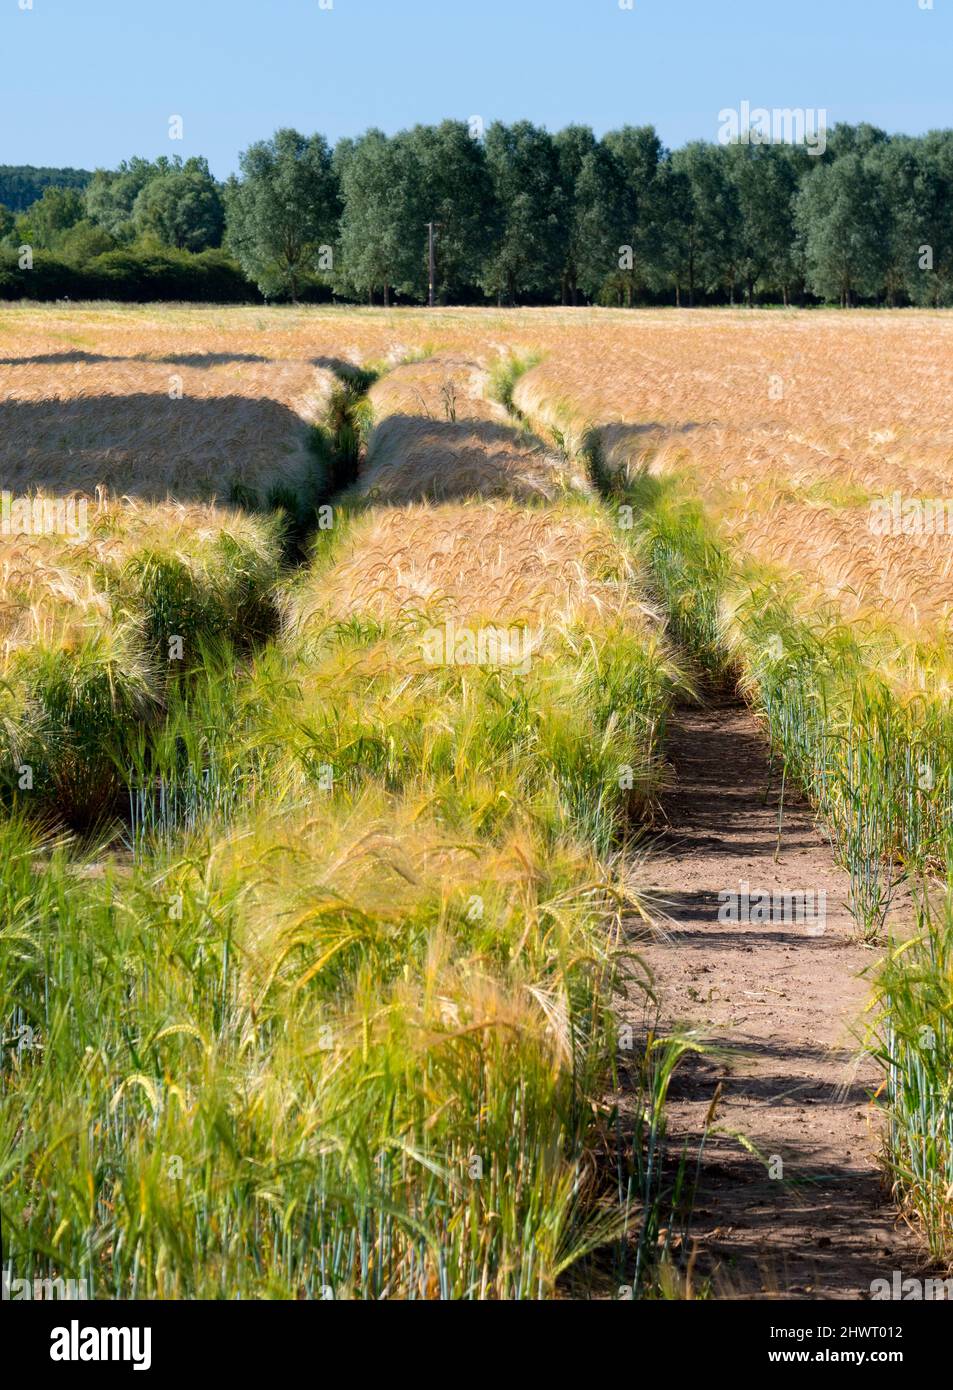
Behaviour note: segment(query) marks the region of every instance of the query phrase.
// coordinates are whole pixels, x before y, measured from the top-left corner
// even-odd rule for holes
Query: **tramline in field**
[[[17,1043],[2,1073],[4,1137],[18,1176],[3,1196],[19,1278],[81,1277],[99,1297],[551,1297],[575,1280],[651,1294],[677,1287],[684,1168],[664,1168],[665,1100],[675,1063],[694,1039],[654,1033],[655,989],[636,952],[653,915],[643,896],[644,857],[670,777],[664,752],[673,707],[715,679],[739,684],[767,726],[783,775],[809,792],[847,870],[857,934],[889,950],[876,982],[877,1043],[884,1067],[887,1153],[898,1196],[937,1258],[949,1257],[953,1150],[948,922],[940,911],[917,922],[906,890],[924,884],[933,900],[950,869],[949,564],[943,532],[882,534],[870,522],[884,496],[943,496],[953,443],[941,414],[925,420],[920,385],[927,366],[939,401],[953,369],[942,315],[879,316],[520,312],[385,313],[329,310],[63,309],[11,309],[18,344],[0,367],[5,417],[34,421],[25,468],[21,435],[4,435],[5,467],[18,488],[40,478],[43,498],[85,500],[86,532],[0,535],[4,863],[0,902],[12,926],[0,962],[1,1011]],[[632,1098],[627,1131],[608,1100],[623,1073]],[[208,433],[182,428],[177,409],[206,418]]]

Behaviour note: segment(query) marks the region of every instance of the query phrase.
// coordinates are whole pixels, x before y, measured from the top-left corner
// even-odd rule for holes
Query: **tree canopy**
[[[241,180],[231,180],[226,188],[227,243],[248,276],[265,295],[286,294],[295,301],[304,278],[321,270],[321,246],[331,247],[336,238],[339,206],[331,152],[323,136],[305,137],[293,129],[281,129],[269,140],[253,144],[241,157]]]
[[[239,175],[220,186],[201,158],[132,158],[111,171],[0,169],[0,247],[10,257],[22,243],[80,266],[124,248],[133,254],[198,253],[221,246],[266,298],[337,297],[424,303],[428,293],[428,223],[434,223],[438,303],[567,304],[834,302],[842,304],[953,304],[953,132],[940,130],[921,137],[892,136],[869,124],[834,126],[821,144],[696,141],[670,152],[652,126],[626,126],[600,137],[588,126],[576,124],[554,134],[528,121],[492,124],[485,135],[459,120],[389,134],[373,129],[330,147],[324,137],[284,129],[241,154]]]

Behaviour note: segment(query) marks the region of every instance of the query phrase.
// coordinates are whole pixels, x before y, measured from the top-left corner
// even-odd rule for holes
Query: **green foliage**
[[[58,249],[62,236],[83,219],[85,210],[82,194],[74,189],[68,188],[48,187],[42,196],[27,212],[16,219],[15,234],[20,242],[35,248],[54,251]]]
[[[41,197],[48,187],[69,188],[83,191],[93,177],[89,171],[66,168],[59,169],[24,166],[0,165],[0,201],[14,213],[24,212]]]
[[[491,396],[506,408],[511,415],[516,416],[518,412],[513,396],[515,388],[521,377],[541,360],[540,355],[535,353],[522,354],[513,352],[508,355],[497,358],[491,365],[489,373],[490,389]]]
[[[886,264],[887,207],[880,179],[873,164],[856,151],[819,166],[804,181],[797,199],[796,218],[803,239],[808,281],[814,292],[823,298],[837,300],[849,308],[860,297],[875,297],[882,288]]]
[[[116,243],[106,230],[89,219],[85,218],[75,224],[58,238],[57,252],[64,262],[80,269],[87,267],[90,262],[116,248]]]
[[[552,299],[567,259],[567,198],[561,181],[559,154],[553,137],[546,131],[523,120],[510,127],[495,121],[488,130],[485,145],[486,159],[500,219],[496,243],[483,272],[484,289],[502,302],[514,304],[525,294]]]
[[[196,252],[220,246],[224,229],[224,209],[221,195],[204,161],[192,160],[185,167],[160,174],[149,180],[137,195],[132,211],[132,224],[138,236],[155,236],[162,245],[181,250]]]
[[[665,185],[662,175],[666,167],[667,155],[654,127],[625,127],[607,134],[603,144],[622,173],[622,227],[616,254],[616,266],[603,287],[603,293],[631,305],[635,295],[658,284],[665,237],[671,234],[664,198]],[[631,270],[619,265],[623,247],[631,249],[632,261]]]
[[[39,643],[13,656],[5,677],[19,704],[11,748],[3,749],[3,801],[19,801],[35,817],[39,811],[53,820],[75,826],[94,828],[117,813],[123,785],[115,764],[132,730],[154,716],[158,706],[154,673],[142,649],[135,622],[126,622],[93,631],[71,649]],[[29,768],[29,783],[22,789],[20,768]]]
[[[96,170],[85,192],[87,215],[119,242],[128,242],[134,239],[136,232],[133,220],[134,207],[141,192],[153,179],[192,168],[201,169],[205,167],[205,160],[189,160],[185,165],[179,156],[171,158],[163,157],[153,162],[140,157],[122,162],[117,171]]]
[[[221,251],[213,250],[194,255],[184,252],[130,248],[119,248],[85,259],[84,248],[96,253],[100,235],[83,222],[65,236],[60,257],[38,252],[31,270],[20,270],[15,253],[0,258],[0,298],[41,300],[101,298],[135,302],[170,300],[221,303],[248,303],[257,300],[256,292],[244,277],[239,266]]]
[[[429,288],[426,221],[436,223],[437,284],[439,304],[468,302],[479,294],[478,286],[483,265],[492,248],[495,230],[495,204],[482,146],[464,122],[446,121],[435,127],[416,126],[406,136],[410,158],[417,163],[421,189],[416,211],[422,216],[419,227],[407,228],[418,253],[416,268],[410,279],[414,296],[424,301]]]
[[[371,381],[358,372],[352,379],[341,379],[332,389],[324,422],[316,428],[315,447],[322,461],[326,495],[331,496],[351,486],[357,479],[359,465],[365,449],[372,421],[371,408],[365,397]]]
[[[203,1297],[336,1298],[551,1298],[559,1274],[613,1230],[587,1199],[587,1142],[592,1135],[589,1100],[604,1075],[611,1038],[605,1004],[617,971],[602,925],[612,901],[590,862],[574,848],[529,847],[496,861],[501,878],[458,855],[438,828],[407,842],[407,865],[421,869],[424,845],[463,869],[459,888],[448,896],[431,870],[409,887],[404,863],[384,853],[376,823],[387,807],[371,797],[355,807],[348,831],[319,804],[308,821],[275,817],[237,838],[193,842],[185,857],[152,860],[130,878],[109,867],[101,884],[13,822],[0,827],[5,863],[4,951],[0,957],[0,1014],[15,1044],[0,1075],[3,1214],[9,1260],[27,1279],[54,1270],[85,1279],[98,1297]],[[468,899],[485,904],[480,920],[468,920]]]
[[[281,540],[279,524],[269,525],[262,521],[260,539],[241,541],[224,530],[214,541],[190,557],[175,547],[138,549],[118,572],[104,571],[104,583],[120,608],[128,608],[142,620],[144,642],[153,659],[165,660],[171,634],[180,635],[187,650],[194,651],[201,640],[216,635],[229,637],[238,647],[259,641],[275,627],[274,588],[278,580]]]
[[[19,258],[14,250],[0,255],[0,299],[9,300],[29,299],[38,301],[68,298],[98,297],[101,292],[99,280],[87,276],[77,267],[55,256],[40,251],[34,255],[32,269],[24,270],[19,269]]]
[[[906,302],[937,307],[953,303],[953,236],[950,231],[949,209],[953,198],[953,136],[948,132],[933,132],[919,140],[896,138],[876,146],[868,158],[882,185],[887,208],[887,224],[884,247],[886,262],[884,289],[890,304]]]
[[[346,142],[335,158],[341,181],[342,215],[340,233],[340,265],[336,279],[338,286],[371,298],[376,290],[382,291],[385,305],[389,304],[392,289],[408,295],[420,292],[424,270],[425,221],[429,219],[430,202],[425,200],[423,174],[415,146],[421,143],[408,134],[389,139],[379,130],[370,130],[356,142]]]
[[[786,304],[794,288],[803,284],[803,255],[797,238],[794,205],[799,179],[798,167],[789,146],[738,144],[728,149],[728,175],[736,192],[738,225],[735,230],[736,243],[731,265],[738,282],[745,287],[749,304],[754,304],[757,287],[762,284],[781,291]]]
[[[596,299],[607,282],[621,273],[618,268],[629,229],[624,168],[619,159],[603,146],[597,145],[584,156],[573,186],[573,212],[567,280],[568,300],[577,304],[579,289],[590,299]]]
[[[668,613],[673,632],[709,681],[738,681],[763,713],[787,774],[803,787],[824,817],[851,881],[851,909],[865,938],[878,937],[900,881],[953,866],[953,839],[947,814],[953,783],[953,720],[941,681],[932,683],[928,654],[914,654],[916,696],[906,695],[886,674],[894,663],[897,644],[889,629],[868,623],[846,626],[826,604],[801,605],[798,594],[755,565],[734,563],[686,480],[672,477],[663,483],[643,472],[601,480],[611,497],[634,508],[639,522],[631,534]]]
[[[673,157],[660,166],[654,190],[657,224],[664,229],[657,246],[657,254],[649,260],[647,269],[649,282],[674,295],[676,305],[681,306],[686,290],[688,305],[693,303],[698,280],[699,242],[696,205],[689,173]]]
[[[132,867],[107,855],[96,867],[10,818],[0,821],[0,1023],[13,1042],[0,1063],[0,1197],[11,1262],[21,1277],[69,1273],[101,1297],[318,1297],[327,1288],[338,1298],[552,1298],[562,1272],[624,1231],[626,1212],[605,1214],[591,1156],[604,1141],[596,1111],[612,1073],[615,1032],[611,1003],[625,970],[636,988],[644,975],[619,947],[622,914],[632,906],[610,861],[599,863],[588,838],[608,852],[625,837],[632,796],[652,796],[673,679],[663,652],[623,628],[555,634],[528,682],[515,673],[420,666],[414,630],[357,616],[317,622],[260,651],[250,668],[206,644],[195,672],[169,690],[164,723],[129,753]],[[675,1050],[656,1043],[646,1063],[636,1148],[620,1157],[619,1186],[654,1244],[662,1195],[652,1162]],[[341,535],[317,550],[306,582],[319,586]],[[633,787],[620,787],[619,762],[634,763]]]
[[[4,801],[16,800],[33,813],[88,830],[120,809],[124,788],[122,772],[138,739],[155,725],[168,696],[168,689],[210,641],[229,642],[232,660],[273,631],[276,623],[275,592],[283,556],[282,519],[261,517],[253,526],[225,529],[212,541],[154,540],[116,562],[105,560],[91,575],[94,590],[108,596],[107,608],[75,635],[36,642],[13,653],[5,666],[1,759]],[[184,667],[170,659],[170,639],[181,638]],[[17,769],[26,764],[32,771],[29,787],[21,788]]]
[[[229,248],[266,297],[288,296],[295,301],[308,276],[317,272],[335,242],[339,209],[337,187],[330,151],[322,135],[307,139],[294,130],[283,129],[270,140],[252,145],[241,157],[242,181],[230,180],[226,188]]]
[[[682,254],[673,267],[681,285],[687,288],[689,305],[694,304],[697,291],[726,291],[730,297],[739,278],[738,252],[740,220],[736,188],[730,179],[726,148],[698,142],[693,142],[674,153],[671,160],[673,173],[682,177],[684,219],[681,237],[674,249]]]
[[[926,904],[919,911],[918,929],[912,938],[893,948],[878,969],[874,1050],[886,1076],[887,1154],[899,1201],[920,1223],[933,1258],[945,1266],[953,1253],[953,974],[953,902],[949,898],[938,912]]]
[[[762,713],[785,774],[807,792],[826,823],[832,844],[850,876],[850,904],[859,932],[872,943],[880,940],[898,887],[905,880],[920,886],[923,899],[915,934],[896,945],[877,967],[870,1047],[883,1069],[882,1103],[886,1111],[886,1155],[897,1198],[921,1225],[934,1259],[948,1263],[953,1244],[953,899],[938,913],[930,909],[931,886],[940,875],[953,884],[953,835],[949,812],[953,790],[953,719],[943,673],[937,680],[928,651],[916,651],[910,662],[908,689],[888,677],[897,659],[891,630],[871,622],[846,625],[831,607],[804,603],[790,584],[748,562],[735,563],[699,504],[690,479],[671,475],[663,481],[640,469],[607,477],[599,462],[597,436],[591,442],[593,471],[608,497],[632,507],[636,523],[630,534],[652,577],[676,637],[686,645],[709,680],[734,681]]]
[[[388,136],[377,129],[339,141],[332,153],[323,137],[282,130],[244,152],[240,174],[220,190],[202,159],[133,159],[110,171],[38,181],[40,197],[24,207],[17,180],[6,203],[21,216],[13,224],[0,211],[0,244],[10,253],[24,243],[83,269],[106,250],[149,243],[155,251],[217,247],[223,237],[246,276],[266,298],[426,301],[429,283],[426,224],[435,222],[438,303],[671,303],[795,302],[953,304],[953,133],[938,130],[913,140],[866,125],[833,127],[824,152],[813,158],[804,145],[695,142],[670,153],[652,127],[623,127],[597,139],[589,127],[571,126],[554,135],[527,122],[493,124],[484,139],[462,122],[450,120]],[[87,280],[81,292],[96,297],[110,289]],[[183,298],[210,296],[182,281]],[[19,293],[0,271],[0,294]],[[243,298],[221,286],[224,300]]]

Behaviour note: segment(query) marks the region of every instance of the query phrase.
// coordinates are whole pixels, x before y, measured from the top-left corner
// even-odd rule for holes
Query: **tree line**
[[[106,272],[165,255],[182,267],[203,254],[224,288],[228,272],[269,299],[339,299],[384,304],[428,301],[427,224],[435,224],[438,304],[598,304],[805,303],[946,305],[953,302],[953,131],[935,131],[921,137],[893,136],[871,125],[836,125],[822,148],[741,138],[726,144],[697,141],[671,152],[651,126],[622,128],[600,138],[580,124],[552,133],[527,121],[475,130],[473,124],[449,120],[388,136],[376,129],[330,146],[324,137],[284,129],[241,154],[239,174],[220,185],[203,159],[135,159],[93,174],[84,187],[50,187],[18,216],[0,207],[0,237],[11,283],[9,260],[25,245],[78,270]]]
[[[18,213],[26,210],[41,197],[45,189],[51,186],[84,189],[92,177],[91,171],[64,168],[0,165],[0,203],[13,213]]]

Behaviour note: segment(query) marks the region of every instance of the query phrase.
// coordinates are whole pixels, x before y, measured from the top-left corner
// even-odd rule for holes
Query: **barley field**
[[[666,1096],[692,1031],[658,1029],[659,991],[640,946],[661,924],[644,886],[672,775],[666,752],[672,716],[716,685],[743,692],[785,777],[806,793],[848,878],[856,937],[871,946],[863,1045],[882,1068],[871,1111],[887,1188],[929,1258],[947,1264],[953,1252],[953,932],[951,532],[953,325],[944,313],[403,310],[7,307],[0,320],[0,764],[0,1022],[0,1197],[10,1259],[22,1277],[83,1278],[96,1298],[537,1298],[695,1296],[678,1235],[696,1160],[666,1142]]]

